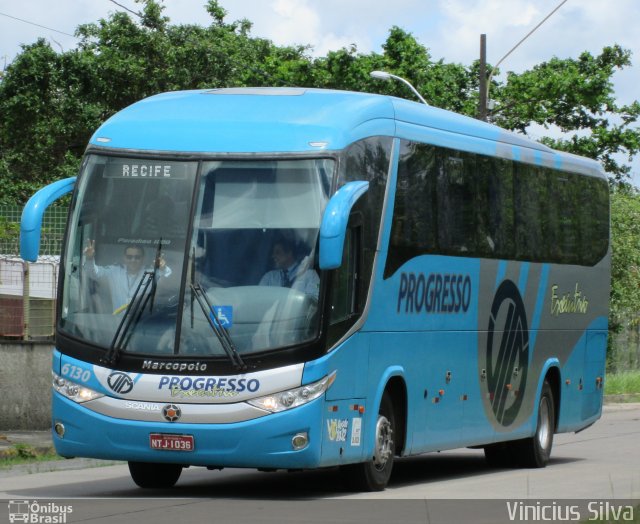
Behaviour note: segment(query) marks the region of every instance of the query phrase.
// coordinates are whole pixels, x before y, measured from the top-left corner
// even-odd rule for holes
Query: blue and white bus
[[[42,212],[56,198],[73,191],[60,274],[53,379],[52,424],[56,451],[63,456],[127,460],[133,480],[141,487],[168,487],[175,484],[185,466],[285,469],[339,467],[352,488],[379,491],[387,485],[395,458],[460,447],[482,448],[490,464],[543,468],[548,462],[555,433],[584,430],[601,416],[607,328],[610,263],[608,182],[597,162],[560,152],[487,123],[398,98],[369,94],[298,88],[233,88],[164,93],[131,105],[107,120],[91,138],[78,177],[49,185],[33,196],[22,215],[22,257],[36,259]]]

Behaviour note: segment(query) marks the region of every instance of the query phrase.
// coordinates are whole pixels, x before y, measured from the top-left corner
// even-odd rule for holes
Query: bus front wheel
[[[141,488],[169,488],[175,485],[181,474],[183,466],[179,464],[167,464],[136,462],[128,462],[130,474],[134,482]]]
[[[374,456],[366,462],[341,467],[343,477],[348,487],[356,491],[380,491],[384,490],[391,476],[396,448],[395,443],[396,423],[392,401],[389,393],[385,392],[382,398],[376,425],[374,449]]]

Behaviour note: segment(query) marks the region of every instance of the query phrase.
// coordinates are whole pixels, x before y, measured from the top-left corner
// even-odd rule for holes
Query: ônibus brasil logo
[[[72,505],[62,505],[55,502],[39,503],[38,501],[18,500],[11,500],[8,502],[9,522],[11,523],[20,522],[38,524],[63,524],[67,523],[67,515],[73,512]]]

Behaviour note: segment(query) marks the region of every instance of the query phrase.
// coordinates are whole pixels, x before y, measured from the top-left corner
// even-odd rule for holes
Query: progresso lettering
[[[448,274],[432,273],[427,276],[422,273],[417,274],[411,273],[401,273],[398,296],[397,307],[397,313],[433,313],[437,314],[466,313],[470,305],[472,288],[470,275],[461,274]]]
[[[161,376],[158,387],[159,390],[166,389],[171,391],[174,396],[177,391],[201,391],[205,392],[210,391],[218,391],[223,390],[238,393],[245,391],[254,392],[258,391],[260,387],[260,382],[256,379],[236,378],[218,377],[220,378],[208,377],[193,377]]]

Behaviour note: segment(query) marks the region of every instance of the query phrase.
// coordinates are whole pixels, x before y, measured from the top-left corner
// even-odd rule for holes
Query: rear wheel
[[[545,379],[542,390],[538,406],[538,417],[536,429],[534,436],[517,442],[517,448],[516,450],[519,463],[522,467],[537,468],[541,468],[546,466],[549,460],[553,443],[553,438],[555,431],[555,406],[552,387]]]
[[[384,490],[391,476],[396,448],[394,438],[396,431],[396,424],[392,402],[389,394],[385,392],[382,399],[376,424],[375,435],[374,454],[372,458],[366,462],[341,467],[343,478],[349,488],[358,491],[379,491]]]
[[[555,407],[553,391],[549,382],[545,380],[538,405],[538,418],[535,433],[533,437],[515,441],[510,441],[493,444],[484,447],[485,458],[488,464],[493,467],[512,467],[543,468],[548,463],[551,452],[555,430]]]
[[[137,462],[129,462],[128,464],[130,473],[132,478],[137,485],[142,488],[169,488],[175,485],[179,478],[183,469],[182,465],[176,464],[165,464]]]

